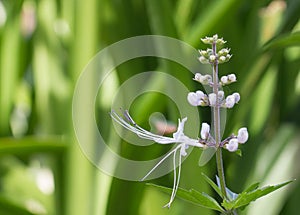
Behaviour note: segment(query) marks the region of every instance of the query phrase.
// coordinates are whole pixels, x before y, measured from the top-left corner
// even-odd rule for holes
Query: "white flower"
[[[238,103],[240,100],[240,94],[236,92],[236,93],[231,94],[233,95],[235,99],[235,103]]]
[[[214,55],[210,55],[209,58],[210,61],[213,62],[216,60],[216,56]]]
[[[110,114],[113,120],[125,128],[133,132],[143,139],[153,140],[154,141],[161,144],[165,144],[178,143],[178,145],[172,150],[161,160],[143,177],[141,181],[145,180],[158,166],[170,156],[173,155],[174,177],[174,181],[173,188],[170,200],[166,206],[169,208],[174,199],[179,185],[181,168],[181,160],[182,156],[187,156],[186,150],[189,146],[193,146],[202,148],[204,145],[200,143],[197,139],[193,139],[186,136],[183,131],[185,123],[187,120],[187,118],[182,119],[182,122],[179,118],[178,123],[178,127],[176,132],[174,133],[172,138],[154,134],[148,131],[137,125],[127,111],[125,111],[124,115],[127,120],[127,122],[114,111],[113,110]],[[179,158],[178,177],[176,171],[176,154],[179,149],[180,153]]]
[[[203,83],[201,84],[206,85],[212,82],[212,77],[209,75],[203,75],[205,76],[201,76],[200,79],[200,83]]]
[[[228,96],[227,96],[225,103],[225,106],[228,108],[232,108],[234,106],[235,102],[235,97],[232,95]]]
[[[209,102],[211,107],[212,106],[216,106],[216,94],[214,93],[210,93],[208,96]]]
[[[231,152],[233,152],[237,150],[238,148],[238,140],[235,138],[231,139],[230,139],[228,143],[228,144],[225,145],[226,149]]]
[[[202,123],[201,132],[200,131],[201,139],[206,140],[207,140],[209,136],[210,128],[209,124],[205,123]]]
[[[205,95],[202,91],[198,90],[200,91],[192,92],[188,93],[187,99],[190,104],[194,106],[206,106],[207,104],[207,95]]]
[[[200,82],[200,79],[202,75],[200,73],[196,73],[193,80],[195,80],[199,82]]]
[[[189,92],[191,93],[188,93],[187,99],[189,103],[193,106],[197,106],[200,105],[200,100],[197,94],[193,92]]]
[[[225,62],[226,61],[226,57],[224,56],[220,56],[219,59],[220,62]]]
[[[235,74],[230,74],[227,76],[229,81],[232,82],[236,82],[236,78]]]
[[[219,101],[222,101],[224,97],[224,91],[220,91],[222,90],[218,91],[218,97]]]
[[[226,76],[222,76],[221,79],[220,79],[222,84],[225,85],[228,83],[228,77]]]
[[[209,63],[208,58],[207,60],[204,56],[200,56],[199,59],[200,62],[204,64]]]
[[[240,128],[238,132],[237,139],[239,143],[244,144],[248,139],[249,135],[247,129],[248,128],[242,127],[244,128]]]

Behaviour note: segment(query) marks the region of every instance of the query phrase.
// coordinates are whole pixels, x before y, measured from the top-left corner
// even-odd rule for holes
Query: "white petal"
[[[215,61],[216,57],[215,55],[210,55],[209,58],[210,61]]]
[[[235,74],[229,74],[228,76],[228,80],[231,82],[236,82],[236,78]]]
[[[228,82],[228,77],[226,76],[222,76],[220,80],[221,80],[222,84],[227,84]]]
[[[200,82],[200,78],[203,76],[199,73],[196,73],[194,77],[194,80],[198,81],[199,82]]]
[[[222,101],[224,97],[224,91],[218,91],[218,97],[219,101]]]
[[[248,139],[249,135],[247,129],[248,128],[242,127],[244,128],[240,128],[238,132],[237,139],[239,143],[244,144]]]
[[[173,138],[176,140],[174,141],[178,141],[182,135],[183,137],[184,135],[184,133],[183,133],[185,122],[187,121],[187,117],[184,118],[184,120],[183,118],[181,122],[179,118],[178,123],[178,127],[176,132],[174,133],[173,134]]]
[[[234,106],[235,102],[235,97],[232,95],[228,96],[227,96],[225,104],[227,108],[232,108]]]
[[[226,144],[226,149],[231,152],[233,152],[237,150],[238,148],[238,140],[236,138],[232,138],[234,139],[229,140],[228,144]]]
[[[197,90],[199,91],[196,91],[197,98],[199,99],[203,99],[205,95],[201,90]]]
[[[210,106],[216,106],[216,94],[215,93],[211,93],[208,95],[209,99]]]
[[[180,155],[182,156],[186,156],[187,155],[186,148],[187,150],[189,146],[183,143],[180,149]]]
[[[236,92],[236,93],[231,94],[233,95],[235,99],[235,103],[238,103],[240,100],[240,94]]]
[[[188,93],[187,99],[189,103],[193,106],[198,106],[200,101],[199,98],[196,93],[192,92]]]
[[[200,131],[201,139],[206,140],[208,138],[210,130],[210,128],[209,124],[205,123],[202,123],[201,132]]]

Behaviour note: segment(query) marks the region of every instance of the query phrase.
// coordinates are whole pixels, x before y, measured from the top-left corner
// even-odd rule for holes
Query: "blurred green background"
[[[224,152],[225,166],[228,187],[237,192],[253,182],[260,181],[264,184],[277,183],[299,177],[300,169],[300,136],[299,132],[300,118],[300,0],[275,1],[265,0],[162,0],[86,0],[0,0],[0,215],[45,214],[69,215],[134,214],[215,214],[210,211],[177,199],[169,210],[161,207],[169,201],[169,196],[140,182],[131,182],[110,177],[101,172],[84,157],[76,141],[72,125],[72,98],[76,80],[84,67],[97,52],[115,42],[132,36],[154,34],[177,38],[198,49],[204,48],[199,39],[217,33],[227,41],[233,55],[232,61],[220,67],[224,73],[236,73],[239,82],[226,88],[227,92],[240,92],[242,100],[236,109],[228,111],[225,134],[230,134],[243,125],[249,128],[250,140],[243,148],[243,158]],[[168,61],[154,58],[145,58],[126,63],[116,69],[115,84],[111,87],[116,89],[118,85],[139,72],[156,70],[168,73],[181,80],[193,91],[200,87],[192,81],[191,73]],[[297,214],[299,210],[300,192],[300,184],[296,180],[293,184],[251,204],[242,214]],[[147,117],[157,110],[176,123],[179,114],[163,95],[146,95],[134,104],[133,114],[138,122],[145,127],[149,127]],[[181,186],[187,189],[192,188],[214,194],[200,176],[202,171],[213,178],[216,173],[214,161],[210,161],[205,167],[197,167],[200,151],[194,150],[183,164]],[[118,153],[137,159],[151,157],[163,149],[154,145],[150,150],[139,149],[124,142]],[[107,113],[110,109],[105,100],[100,98],[96,108],[99,118],[98,123],[104,125],[107,142],[115,132],[111,127],[111,121]],[[151,182],[172,187],[172,173]],[[209,109],[201,109],[200,115],[201,120],[209,120]],[[155,81],[150,78],[147,82]]]

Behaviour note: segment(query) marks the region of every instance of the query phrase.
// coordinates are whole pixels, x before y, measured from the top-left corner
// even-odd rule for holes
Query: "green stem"
[[[223,197],[227,199],[226,189],[226,185],[225,180],[223,163],[222,154],[222,148],[219,147],[221,141],[220,132],[220,108],[218,98],[219,83],[218,76],[218,63],[216,58],[214,65],[213,63],[213,91],[216,95],[216,104],[214,108],[213,107],[214,124],[215,138],[217,150],[216,155],[217,170],[220,182],[221,190]],[[213,53],[216,57],[216,45],[214,42],[212,46]]]

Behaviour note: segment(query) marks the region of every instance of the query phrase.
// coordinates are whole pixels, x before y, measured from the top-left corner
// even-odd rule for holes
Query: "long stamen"
[[[140,137],[146,139],[152,140],[159,143],[164,144],[174,143],[174,139],[173,138],[157,135],[147,131],[136,124],[131,117],[130,117],[128,113],[126,113],[124,114],[128,120],[130,120],[135,126],[130,125],[128,122],[127,122],[114,111],[113,110],[110,114],[113,119],[119,124],[129,130],[135,133]]]
[[[165,160],[173,153],[178,150],[181,146],[180,144],[179,146],[178,146],[170,152],[161,160],[144,176],[141,180],[142,181],[144,181],[157,167]]]
[[[179,155],[179,162],[177,181],[176,180],[176,163],[175,159],[176,155],[176,151],[174,154],[174,181],[173,188],[171,196],[169,203],[164,206],[165,207],[171,208],[170,207],[171,205],[174,200],[179,186],[180,181],[181,169],[181,165],[182,157],[183,156]]]
[[[173,179],[173,186],[172,193],[170,199],[170,201],[163,207],[167,207],[170,208],[172,202],[173,202],[175,195],[176,184],[177,180],[176,177],[177,179],[176,168],[176,153],[177,151],[174,152],[173,161],[173,170],[174,174]]]

